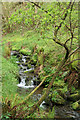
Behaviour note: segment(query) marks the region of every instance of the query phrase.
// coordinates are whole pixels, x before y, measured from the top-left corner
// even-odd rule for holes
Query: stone
[[[27,67],[27,69],[30,69],[32,67],[31,64],[28,64]]]

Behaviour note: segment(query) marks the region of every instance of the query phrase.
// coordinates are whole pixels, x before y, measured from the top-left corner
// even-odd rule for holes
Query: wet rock
[[[35,60],[31,59],[30,63],[33,65],[36,65],[37,61],[38,60],[33,59]]]
[[[72,109],[69,105],[65,104],[67,105],[55,105],[55,116],[58,116],[58,119],[63,120],[69,120],[67,119],[71,120],[80,120],[79,117],[80,119],[80,116],[76,111],[72,110]]]
[[[31,76],[26,76],[25,82],[32,80],[34,78]]]
[[[22,63],[22,65],[27,67],[27,63],[22,62],[21,65]]]
[[[16,77],[18,80],[20,84],[21,80],[21,79],[19,74],[17,74]]]
[[[30,69],[32,67],[31,64],[28,64],[27,67],[27,69]]]
[[[11,51],[11,55],[14,55],[15,56],[19,54],[19,52],[15,50],[13,51]]]
[[[29,73],[27,72],[31,73],[34,73],[34,70],[33,69],[29,69],[29,70],[24,71],[24,73]]]
[[[71,105],[74,110],[80,110],[80,100],[75,102]]]
[[[19,65],[20,65],[20,62],[18,61],[15,62]]]

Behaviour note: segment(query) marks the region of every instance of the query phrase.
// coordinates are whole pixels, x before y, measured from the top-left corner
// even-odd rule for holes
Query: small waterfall
[[[27,89],[27,88],[34,88],[35,86],[34,86],[34,82],[33,81],[35,80],[35,77],[34,76],[33,73],[30,73],[31,71],[34,70],[34,65],[31,65],[31,68],[29,68],[27,67],[26,62],[27,61],[27,56],[23,55],[21,60],[16,62],[16,63],[20,63],[19,66],[20,67],[19,74],[21,79],[21,82],[17,86],[21,88],[26,88]],[[29,76],[31,79],[29,79]],[[25,63],[23,64],[23,63]],[[27,72],[27,73],[26,73]],[[27,77],[28,77],[28,78]],[[29,80],[28,80],[29,79]]]

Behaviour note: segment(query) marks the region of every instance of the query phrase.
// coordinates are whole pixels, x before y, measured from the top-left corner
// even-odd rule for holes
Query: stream
[[[30,93],[39,83],[37,82],[38,76],[36,75],[35,77],[33,70],[34,72],[35,66],[36,65],[31,65],[31,63],[29,67],[26,63],[29,61],[30,57],[31,56],[22,55],[15,51],[11,51],[11,55],[17,55],[15,56],[22,58],[18,60],[20,61],[16,61],[17,65],[18,63],[19,69],[19,84],[17,85],[18,87],[17,93],[18,92],[21,94],[25,94],[29,91]],[[55,119],[59,119],[58,118],[62,120],[67,120],[67,118],[71,120],[71,119],[80,120],[80,111],[76,111],[72,110],[72,108],[68,105],[57,105],[53,106],[55,107]],[[33,97],[34,101],[39,100],[41,98],[42,94],[41,95],[43,88],[43,86],[42,86],[35,92],[37,93],[33,94]],[[45,101],[43,101],[40,106],[45,112],[48,112],[50,108],[49,105],[47,105]]]

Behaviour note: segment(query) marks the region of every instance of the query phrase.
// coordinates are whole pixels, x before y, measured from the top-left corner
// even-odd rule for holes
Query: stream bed
[[[29,61],[30,57],[30,56],[19,54],[18,52],[14,51],[13,52],[12,50],[11,55],[17,55],[15,56],[20,57],[19,61],[16,61],[17,65],[18,63],[19,69],[19,84],[17,85],[18,87],[17,92],[19,92],[21,94],[25,94],[29,91],[30,93],[39,83],[37,81],[38,77],[39,76],[35,75],[34,74],[35,65],[29,64],[31,65],[25,64]],[[67,120],[67,118],[71,120],[71,118],[76,120],[80,120],[80,111],[76,111],[72,110],[72,109],[68,104],[66,105],[57,105],[53,106],[55,107],[55,119],[59,119],[58,118],[62,120],[65,119],[63,120]],[[34,96],[32,96],[34,100],[35,101],[40,99],[42,95],[43,86],[42,86],[35,92],[36,93],[32,95]],[[48,112],[50,108],[49,105],[47,105],[45,101],[43,101],[40,106],[44,111]]]

